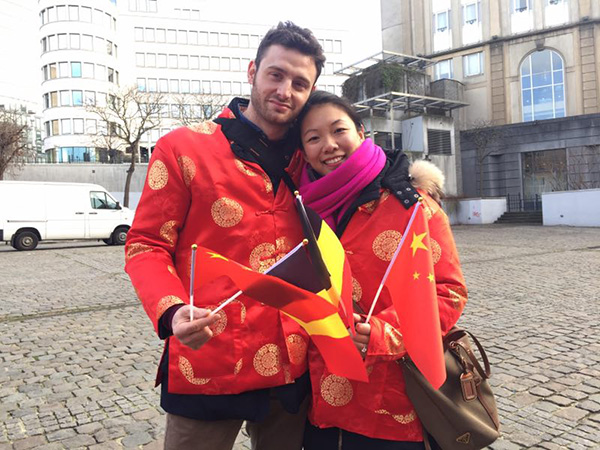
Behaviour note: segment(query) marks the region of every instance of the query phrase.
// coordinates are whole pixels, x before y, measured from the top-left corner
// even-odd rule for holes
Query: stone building
[[[542,192],[600,187],[600,20],[600,2],[596,0],[381,0],[383,48],[390,51],[420,55],[436,62],[427,69],[434,80],[450,79],[462,83],[465,102],[470,105],[453,113],[460,135],[460,172],[462,176],[462,192],[464,196],[510,196],[517,200],[511,208],[539,208],[539,196]]]

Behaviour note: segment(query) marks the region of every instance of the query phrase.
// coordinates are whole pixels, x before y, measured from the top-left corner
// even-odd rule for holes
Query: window
[[[244,34],[240,35],[240,47],[244,48],[248,48],[249,44],[249,37],[247,34]]]
[[[83,92],[80,90],[75,90],[73,91],[72,92],[72,102],[73,106],[83,106]]]
[[[147,53],[145,59],[146,67],[152,67],[152,68],[156,67],[156,54],[152,53]]]
[[[220,58],[218,57],[211,57],[210,60],[210,70],[212,70],[216,71],[220,70]]]
[[[170,80],[170,92],[173,93],[179,93],[179,81],[177,80]]]
[[[178,61],[178,57],[179,56],[170,54],[169,56],[168,54],[168,62],[169,68],[177,68]]]
[[[188,40],[190,45],[197,45],[198,43],[198,32],[196,31],[189,31],[188,36]]]
[[[156,32],[156,42],[161,43],[165,43],[166,41],[166,30],[164,29],[157,29]]]
[[[67,49],[68,47],[68,43],[67,34],[59,34],[57,35],[58,39],[58,48],[61,49]]]
[[[187,55],[179,55],[178,61],[179,60],[178,65],[179,63],[179,68],[183,69],[187,69],[189,68],[189,64],[188,57]]]
[[[189,94],[190,92],[190,84],[189,80],[181,80],[180,85],[180,89],[181,93],[185,94]]]
[[[206,32],[199,32],[199,44],[202,45],[208,45],[208,33]]]
[[[450,29],[450,16],[449,11],[445,11],[434,14],[434,26],[435,32],[444,32]]]
[[[54,91],[52,92],[50,92],[50,105],[51,107],[55,107],[59,106],[58,97],[58,92]]]
[[[192,69],[199,69],[199,57],[197,56],[191,55],[189,59],[189,68]]]
[[[340,40],[335,40],[334,43],[334,52],[337,53],[341,53],[342,51],[342,44]]]
[[[69,67],[69,63],[65,62],[59,62],[58,65],[59,73],[59,77],[64,77],[66,78],[71,76],[71,72]]]
[[[200,59],[200,66],[201,70],[209,70],[210,66],[210,61],[209,57],[203,56]]]
[[[81,44],[80,43],[80,35],[78,34],[70,34],[70,48],[73,49],[80,49]]]
[[[177,35],[177,43],[182,44],[187,44],[187,31],[183,30],[178,30]]]
[[[480,1],[475,2],[467,3],[463,5],[463,16],[464,24],[471,25],[477,23],[481,20],[480,5]]]
[[[94,64],[90,63],[83,63],[83,69],[82,74],[83,78],[87,78],[92,79],[94,78]]]
[[[230,46],[233,47],[239,47],[239,35],[237,34],[230,34]]]
[[[159,83],[158,88],[159,88],[159,92],[166,93],[169,91],[168,80],[166,79],[159,79]]]
[[[71,134],[71,120],[69,119],[61,119],[61,134]]]
[[[167,29],[167,42],[170,43],[177,43],[177,35],[176,30],[169,29],[168,31]]]
[[[326,53],[330,53],[333,52],[333,41],[329,39],[328,39],[326,40],[325,41],[325,45],[324,50]]]
[[[97,121],[94,119],[86,119],[86,133],[88,134],[95,135],[97,132]]]
[[[104,192],[90,192],[90,199],[91,205],[93,209],[117,209],[117,202],[113,198],[109,196]]]
[[[156,37],[155,36],[155,29],[153,28],[146,28],[145,31],[145,41],[148,42],[155,42]]]
[[[198,80],[192,80],[191,83],[191,92],[194,94],[200,94],[200,81]]]
[[[231,58],[231,71],[241,71],[240,60],[239,58]]]
[[[56,10],[54,7],[49,7],[48,10],[48,22],[53,22],[57,21],[57,17]]]
[[[452,59],[448,59],[437,62],[434,68],[434,79],[437,80],[447,78],[452,78],[453,75],[452,70]]]
[[[98,64],[97,66],[96,64],[96,79],[102,81],[106,81],[106,66]]]
[[[148,92],[157,92],[158,87],[157,84],[157,79],[153,78],[149,78],[148,81],[147,88]]]
[[[81,48],[84,50],[92,50],[93,48],[93,39],[91,35],[82,35],[81,40]]]
[[[91,23],[92,21],[92,9],[89,7],[83,7],[83,5],[80,9],[80,19],[82,22],[86,22]]]
[[[51,79],[55,79],[58,77],[57,70],[57,65],[54,63],[50,64],[49,65],[49,78]]]
[[[137,53],[135,54],[136,62],[136,66],[139,67],[144,67],[145,65],[145,57],[144,53]]]
[[[483,52],[475,53],[463,56],[463,68],[465,77],[479,75],[483,73]]]
[[[60,91],[60,94],[61,106],[71,106],[71,95],[70,91],[66,90],[62,91]]]
[[[59,121],[57,120],[53,120],[51,121],[52,133],[50,133],[54,136],[59,134]]]
[[[230,71],[230,58],[226,57],[222,57],[221,60],[221,70],[226,71]]]
[[[114,83],[116,82],[115,77],[115,73],[114,69],[110,68],[107,68],[107,78],[108,82]]]
[[[565,117],[565,111],[564,66],[563,61],[559,54],[551,50],[535,51],[525,58],[521,66],[521,80],[523,121],[541,120],[561,117]]]
[[[72,62],[71,65],[71,76],[75,78],[81,78],[82,74],[81,62]]]
[[[49,50],[57,50],[58,48],[57,36],[56,35],[52,35],[48,37],[48,40]]]
[[[513,11],[516,12],[523,12],[528,10],[531,8],[530,1],[531,0],[513,0]]]
[[[144,92],[146,89],[146,82],[145,78],[137,78],[137,87],[138,91]]]
[[[218,33],[214,32],[211,32],[209,36],[209,45],[214,46],[218,46],[219,44]]]
[[[96,93],[93,91],[85,91],[85,105],[96,105]]]

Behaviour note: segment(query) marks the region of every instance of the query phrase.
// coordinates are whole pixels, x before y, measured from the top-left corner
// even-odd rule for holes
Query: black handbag
[[[443,338],[447,378],[444,384],[436,391],[407,356],[399,361],[403,371],[407,393],[426,432],[436,442],[429,442],[431,449],[453,450],[457,449],[478,450],[494,442],[499,436],[500,425],[494,396],[488,382],[491,372],[487,355],[478,340],[469,332],[456,326]],[[483,368],[472,351],[469,336],[476,345],[483,361]]]

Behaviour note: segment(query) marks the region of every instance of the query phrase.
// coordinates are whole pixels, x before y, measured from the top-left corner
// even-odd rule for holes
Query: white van
[[[16,250],[33,250],[40,240],[85,239],[101,239],[109,245],[123,245],[135,213],[128,208],[122,207],[101,185],[77,183],[34,182],[14,181],[0,181],[0,241],[9,242]]]

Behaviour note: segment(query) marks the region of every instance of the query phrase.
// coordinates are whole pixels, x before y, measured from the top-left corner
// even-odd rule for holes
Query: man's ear
[[[256,73],[257,70],[256,65],[254,60],[251,60],[248,66],[247,72],[248,82],[251,86],[252,85],[254,84],[254,80]]]

